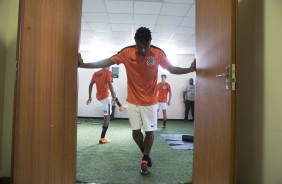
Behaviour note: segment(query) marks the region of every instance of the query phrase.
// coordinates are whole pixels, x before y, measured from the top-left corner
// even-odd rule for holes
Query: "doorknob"
[[[217,74],[216,76],[217,78],[222,77],[224,77],[228,75],[225,73],[220,73],[222,74]]]
[[[225,85],[226,90],[229,90],[230,89],[229,85],[230,87],[230,65],[227,65],[226,68],[226,73],[222,73],[216,74],[216,78],[218,78],[225,77],[226,79],[226,87]]]

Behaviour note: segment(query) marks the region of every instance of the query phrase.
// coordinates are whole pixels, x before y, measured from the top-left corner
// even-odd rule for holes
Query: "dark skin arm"
[[[89,63],[84,63],[80,53],[79,52],[78,62],[78,66],[81,68],[103,68],[108,67],[115,64],[110,58],[100,60],[95,62]]]
[[[185,74],[196,71],[196,60],[195,57],[189,68],[184,68],[173,66],[169,67],[167,70],[172,74]]]
[[[92,91],[94,83],[90,82],[89,87],[89,92],[88,90],[89,97],[86,103],[87,105],[91,103],[92,102],[92,98],[91,94],[92,96]]]
[[[112,96],[112,100],[115,101],[116,97],[116,95],[111,81],[108,81],[108,85]]]

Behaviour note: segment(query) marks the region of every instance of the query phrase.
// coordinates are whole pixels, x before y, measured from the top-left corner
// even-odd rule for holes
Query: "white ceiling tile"
[[[86,51],[90,50],[92,45],[90,44],[88,44],[81,42],[79,48],[79,49],[82,54],[82,51]],[[86,60],[83,56],[84,61],[86,61]]]
[[[107,13],[133,13],[133,2],[131,1],[118,1],[110,0],[106,0],[105,2],[107,11],[109,12]]]
[[[120,31],[118,32],[122,31],[127,32],[131,32],[132,30],[132,24],[111,24],[112,30],[113,31]]]
[[[133,14],[109,14],[109,18],[111,23],[133,23]]]
[[[92,38],[94,34],[93,31],[86,31],[82,30],[81,33],[81,38],[84,38],[89,37],[87,38],[91,37]]]
[[[194,17],[195,19],[195,5],[192,5],[189,10],[186,16],[189,17]]]
[[[85,44],[93,44],[95,39],[94,39],[93,35],[92,38],[87,37],[89,38],[86,37],[80,39],[82,40],[79,40]]]
[[[181,47],[194,47],[195,46],[195,42],[191,41],[185,41],[177,40],[179,41],[171,40],[170,39],[170,43],[172,43],[176,44]]]
[[[171,33],[152,33],[152,39],[155,40],[169,40],[173,34]]]
[[[195,27],[195,18],[187,17],[185,17],[180,25],[181,26]]]
[[[173,26],[163,26],[157,25],[155,28],[154,33],[162,33],[171,34],[175,32],[175,28],[177,27]]]
[[[113,32],[113,37],[120,38],[131,39],[132,38],[131,33],[132,32]]]
[[[171,40],[178,41],[190,41],[192,36],[194,35],[190,34],[184,34],[186,35],[182,34],[174,34],[171,39]]]
[[[85,31],[90,30],[91,30],[90,25],[89,27],[88,23],[81,23],[81,30]]]
[[[86,22],[85,17],[84,19],[83,13],[81,17],[81,22],[84,23]]]
[[[177,27],[175,31],[175,34],[195,34],[195,28],[193,27]]]
[[[109,21],[108,15],[105,13],[83,13],[83,16],[86,22],[91,23],[89,22],[94,23],[92,22],[97,23],[108,23]]]
[[[82,8],[82,12],[106,12],[106,10],[104,0],[83,0]]]
[[[162,6],[162,3],[158,2],[147,2],[135,1],[134,4],[134,13],[137,14],[159,14]]]
[[[156,15],[134,15],[134,24],[156,24],[158,19],[158,16]]]
[[[150,29],[152,33],[152,44],[165,50],[166,48],[170,52],[177,52],[173,54],[195,54],[195,0],[83,0],[80,46],[80,50],[91,51],[96,50],[98,48],[104,52],[116,52],[128,45],[135,44],[133,37],[137,29],[142,26]],[[160,15],[160,13],[167,14],[165,15]]]
[[[112,39],[113,35],[112,32],[104,32],[94,31],[94,34],[96,38],[108,38]]]
[[[160,16],[157,23],[159,25],[163,25],[176,26],[180,25],[181,22],[183,18],[182,17],[170,16]]]
[[[166,15],[181,16],[185,16],[187,13],[190,7],[190,5],[188,4],[180,4],[168,3],[164,3],[160,14],[162,15]]]
[[[111,27],[110,24],[104,23],[89,23],[89,25],[93,31],[105,32],[109,32],[111,31]]]

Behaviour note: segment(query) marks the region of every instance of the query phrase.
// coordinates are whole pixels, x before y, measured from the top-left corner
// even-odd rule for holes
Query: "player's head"
[[[161,77],[162,82],[166,82],[165,81],[167,77],[165,74],[162,74]]]
[[[145,27],[142,27],[138,28],[135,34],[134,40],[135,38],[136,47],[138,51],[138,52],[140,55],[144,55],[147,54],[147,53],[150,48],[151,41],[152,39],[151,35],[151,31],[147,28]]]
[[[189,80],[189,84],[192,85],[193,85],[194,81],[193,78],[190,78]]]

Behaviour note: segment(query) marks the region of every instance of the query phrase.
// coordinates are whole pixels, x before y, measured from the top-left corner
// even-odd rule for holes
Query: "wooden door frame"
[[[19,97],[16,97],[15,106],[15,123],[13,124],[17,125],[17,123],[21,120],[18,118],[20,111],[19,113],[18,109],[17,109],[20,104],[19,103]],[[18,139],[19,137],[17,138],[18,135],[17,134],[18,127],[16,126],[14,130],[13,143],[13,155],[14,153],[14,151],[18,149],[15,149],[15,146],[17,146],[17,143],[15,139]],[[32,27],[29,28],[24,26],[28,26],[23,22],[19,22],[19,27],[23,25],[22,29],[19,28],[19,32],[23,29],[32,29]],[[76,59],[75,48],[73,48],[73,52],[71,56],[71,60],[74,61]],[[13,171],[15,169],[14,165],[16,161],[17,163],[17,159],[16,157],[20,155],[14,155],[13,161],[13,169],[12,167]],[[19,61],[22,61],[21,54],[19,57]],[[22,87],[20,86],[18,86],[17,89],[17,91]],[[75,149],[75,154],[73,152],[72,155],[76,155],[76,150]],[[22,11],[21,11],[20,10],[21,14],[26,13]],[[20,7],[22,6],[22,2],[24,1],[21,1],[21,3]],[[16,96],[20,95],[17,92]],[[15,172],[13,172],[13,177],[15,174]],[[74,64],[73,67],[76,67]],[[197,110],[195,113],[197,114]],[[28,57],[29,59],[31,58],[29,57]],[[70,2],[66,3],[67,4]],[[21,52],[20,50],[19,53]],[[35,1],[37,0],[33,0]],[[22,14],[21,16],[23,16]],[[30,72],[32,72],[31,70]],[[19,77],[18,75],[17,77]],[[74,169],[76,169],[75,167]],[[20,43],[19,44],[20,46]],[[76,141],[75,142],[76,144]],[[235,143],[234,144],[235,146]],[[235,173],[234,174],[235,176]]]

